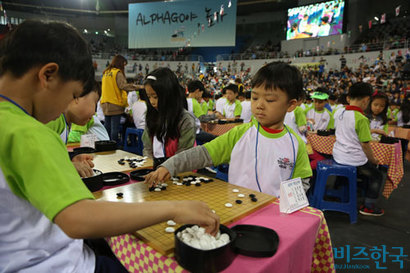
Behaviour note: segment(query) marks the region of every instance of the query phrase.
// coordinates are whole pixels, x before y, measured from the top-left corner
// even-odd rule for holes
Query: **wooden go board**
[[[168,186],[166,190],[159,192],[150,192],[144,183],[136,183],[110,189],[94,193],[99,200],[126,202],[161,201],[162,200],[200,200],[206,202],[210,208],[214,210],[219,215],[221,224],[227,225],[267,205],[277,198],[273,196],[258,192],[219,180],[213,179],[215,181],[208,183],[202,182],[200,187],[194,185],[188,186],[183,185],[181,186],[174,185],[171,181],[167,181]],[[164,255],[170,254],[174,248],[174,234],[164,232],[167,226],[166,222],[164,222],[138,231],[134,234],[152,247]],[[199,174],[189,173],[184,173],[180,175],[181,179],[188,175],[203,176]],[[258,202],[252,202],[249,196],[251,193],[255,194]],[[123,199],[118,199],[116,193],[123,192]],[[230,208],[225,207],[225,203],[230,203],[234,206]],[[238,197],[239,192],[246,195],[242,198]],[[235,200],[242,200],[242,204],[235,203]],[[239,189],[237,193],[232,192],[233,189]],[[181,225],[178,225],[174,227],[176,229]]]
[[[138,169],[151,168],[153,167],[153,163],[152,159],[146,159],[145,164],[141,167],[135,168],[131,168],[127,162],[123,165],[119,165],[118,161],[126,156],[129,158],[134,157],[143,158],[141,156],[121,150],[116,150],[114,151],[100,152],[92,154],[94,157],[93,163],[95,164],[94,169],[99,170],[104,173],[111,172],[120,172],[127,173]]]

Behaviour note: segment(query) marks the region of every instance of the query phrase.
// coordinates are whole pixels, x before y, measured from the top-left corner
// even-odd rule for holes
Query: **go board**
[[[167,189],[159,192],[150,192],[144,183],[136,183],[110,189],[95,193],[93,194],[100,200],[110,201],[129,202],[158,201],[169,200],[200,200],[206,202],[210,208],[214,210],[219,215],[221,224],[227,225],[273,202],[276,198],[273,196],[230,184],[221,180],[213,179],[215,181],[208,183],[201,182],[201,186],[190,185],[189,187],[184,185],[180,186],[174,185],[171,181],[167,181],[168,186]],[[161,253],[165,255],[170,254],[174,248],[174,234],[164,232],[167,225],[165,222],[135,232],[136,236]],[[188,173],[184,173],[180,175],[181,179],[187,175],[201,176],[200,174]],[[248,194],[253,194],[257,197],[257,202],[252,201]],[[118,199],[116,194],[120,192],[123,193],[123,198]],[[233,205],[230,209],[224,206],[228,202]],[[246,194],[243,198],[238,198],[239,193]],[[243,204],[237,204],[235,200],[241,200]],[[238,189],[239,192],[233,192],[232,189]],[[181,225],[178,225],[174,227],[176,229]]]
[[[141,156],[121,150],[116,150],[114,151],[100,152],[92,154],[94,157],[93,161],[94,165],[94,169],[99,170],[104,173],[111,172],[122,172],[127,173],[138,169],[151,168],[153,167],[153,163],[152,159],[147,158],[145,164],[141,167],[135,168],[131,168],[127,162],[123,165],[118,164],[118,160],[119,160],[127,156],[129,158],[133,157],[142,158]]]

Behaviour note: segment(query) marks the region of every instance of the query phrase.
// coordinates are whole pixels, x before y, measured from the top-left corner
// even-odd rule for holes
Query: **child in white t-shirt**
[[[383,93],[377,93],[372,95],[369,105],[365,111],[366,116],[370,119],[370,127],[373,140],[380,140],[381,135],[387,136],[388,130],[388,122],[387,111],[389,104],[388,97]]]
[[[190,170],[203,168],[207,166],[224,164],[229,163],[229,182],[234,184],[270,194],[276,196],[280,196],[280,182],[293,178],[301,177],[306,190],[309,186],[309,179],[312,175],[305,144],[293,130],[284,124],[285,114],[295,108],[297,100],[303,91],[303,84],[301,75],[297,68],[281,62],[273,62],[262,67],[255,75],[252,81],[252,88],[251,107],[254,118],[251,122],[237,126],[210,142],[190,149],[174,156],[166,161],[154,172],[146,176],[146,184],[152,185],[168,179],[171,175]]]
[[[250,91],[246,91],[245,94],[245,101],[242,101],[241,103],[242,107],[241,118],[241,120],[242,118],[244,123],[247,123],[251,121],[252,112],[251,111],[251,93]]]
[[[360,209],[360,213],[364,215],[375,216],[380,216],[384,214],[384,211],[376,206],[376,202],[379,196],[380,190],[383,184],[383,176],[379,169],[375,166],[380,162],[375,158],[369,142],[372,140],[369,122],[363,111],[367,108],[372,94],[372,89],[371,84],[360,82],[351,85],[348,96],[350,105],[346,106],[345,110],[340,114],[336,120],[336,141],[333,148],[333,157],[336,162],[343,165],[355,166],[357,169],[357,174],[366,177],[367,184],[364,204]]]
[[[241,117],[240,116],[242,111],[242,107],[240,102],[237,98],[238,92],[238,86],[234,84],[231,84],[226,87],[226,98],[227,100],[223,108],[223,116],[227,119],[232,120],[236,119]]]
[[[308,126],[308,130],[313,131],[322,130],[326,130],[334,128],[334,121],[332,113],[327,109],[326,110],[325,105],[329,96],[326,92],[318,91],[311,96],[314,100],[314,107],[306,111],[306,119],[309,125]]]

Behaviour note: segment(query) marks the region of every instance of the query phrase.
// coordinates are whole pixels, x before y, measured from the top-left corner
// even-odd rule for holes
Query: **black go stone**
[[[199,187],[200,185],[201,187],[201,183],[196,183],[195,186]]]
[[[242,200],[237,200],[235,201],[237,204],[241,204],[242,202]]]
[[[156,187],[154,186],[150,187],[149,190],[150,192],[154,191]]]
[[[252,197],[251,200],[253,202],[257,202],[259,200],[255,197]]]
[[[119,197],[123,197],[123,193],[120,192],[116,194],[118,198]]]
[[[255,198],[255,194],[249,194],[250,199],[251,198]]]
[[[162,190],[166,190],[168,188],[166,186],[162,186],[161,189]]]

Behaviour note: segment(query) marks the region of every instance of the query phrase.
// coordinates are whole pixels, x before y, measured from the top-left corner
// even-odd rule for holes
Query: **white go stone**
[[[226,203],[225,206],[226,207],[230,208],[230,207],[234,206],[230,203]]]
[[[222,234],[221,235],[219,231],[216,238],[209,234],[205,233],[205,229],[199,227],[195,225],[180,232],[178,232],[177,237],[181,240],[186,244],[190,246],[198,249],[207,250],[214,249],[226,245],[230,240],[228,234]]]
[[[159,188],[155,188],[155,190],[153,191],[159,192],[162,190]]]
[[[240,191],[238,189],[234,189],[233,188],[232,192],[236,193]]]
[[[242,198],[246,196],[243,194],[238,194],[238,197]]]
[[[172,227],[167,227],[166,229],[165,227],[165,232],[170,233],[172,233],[176,230]]]
[[[216,213],[215,210],[210,210],[214,213]]]
[[[176,224],[173,220],[169,220],[168,222],[167,220],[167,225],[171,226],[175,226]]]
[[[169,185],[166,183],[162,183],[163,188],[164,187],[167,187]]]

